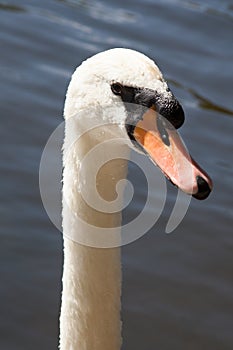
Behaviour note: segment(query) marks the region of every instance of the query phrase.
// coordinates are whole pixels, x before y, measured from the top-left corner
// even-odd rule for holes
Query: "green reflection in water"
[[[26,12],[26,10],[22,7],[14,5],[0,3],[0,11],[2,10],[16,12]]]
[[[189,92],[197,101],[199,107],[203,109],[211,110],[217,112],[223,113],[227,115],[233,116],[233,111],[229,109],[214,103],[206,98],[202,96],[192,89],[188,88],[184,86],[178,82],[172,79],[168,79],[169,84],[173,85],[178,88],[182,89]]]

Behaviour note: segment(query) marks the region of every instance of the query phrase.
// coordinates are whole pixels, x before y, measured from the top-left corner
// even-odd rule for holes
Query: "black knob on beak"
[[[200,200],[206,199],[209,195],[211,191],[211,189],[205,179],[204,180],[201,176],[197,176],[196,178],[198,187],[198,192],[195,194],[193,194],[193,197]]]
[[[158,112],[170,122],[175,128],[176,129],[180,128],[183,125],[185,118],[184,112],[182,107],[178,101],[174,98],[174,99],[166,101],[162,101],[164,102],[162,104],[158,106]]]

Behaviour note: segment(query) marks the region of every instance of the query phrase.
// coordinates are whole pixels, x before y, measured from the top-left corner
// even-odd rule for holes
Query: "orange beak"
[[[181,138],[178,133],[174,128],[167,120],[157,113],[153,109],[149,109],[144,115],[142,120],[139,121],[135,127],[133,135],[137,142],[150,157],[152,161],[156,163],[168,179],[179,188],[186,193],[192,195],[198,199],[206,199],[212,188],[212,182],[210,178],[190,156]]]

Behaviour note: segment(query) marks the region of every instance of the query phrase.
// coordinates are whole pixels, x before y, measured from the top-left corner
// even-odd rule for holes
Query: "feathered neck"
[[[99,248],[113,245],[111,240],[116,238],[115,245],[120,245],[119,237],[121,220],[121,211],[107,213],[107,204],[116,199],[116,183],[127,176],[127,160],[129,150],[127,146],[119,144],[118,138],[122,131],[120,125],[104,126],[88,130],[87,124],[84,123],[82,112],[75,118],[69,118],[66,123],[66,127],[64,147],[63,200],[64,264],[62,302],[60,322],[60,350],[119,350],[121,346],[121,322],[120,318],[121,300],[121,273],[120,248]],[[93,169],[97,161],[106,163],[97,174],[93,185],[97,188],[100,195],[106,205],[102,207],[102,212],[92,207],[91,204],[95,206],[97,202],[87,203],[83,198],[92,200],[94,187],[92,187],[90,177],[95,175]],[[116,151],[119,155],[119,149],[124,159],[115,159],[108,162],[108,154]],[[100,160],[95,156],[95,151],[104,141],[109,145],[99,153]],[[119,205],[122,201],[123,190],[118,195]],[[108,240],[107,231],[111,233]],[[93,152],[93,157],[87,158]],[[86,179],[86,183],[82,181]],[[82,243],[92,246],[87,246]]]

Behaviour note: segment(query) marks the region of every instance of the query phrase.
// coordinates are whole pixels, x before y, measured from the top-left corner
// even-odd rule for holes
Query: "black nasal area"
[[[201,176],[197,176],[196,178],[198,187],[198,192],[195,194],[193,194],[193,197],[197,199],[202,200],[206,199],[209,195],[211,191],[211,189],[206,181]]]
[[[146,88],[139,88],[127,86],[124,86],[118,83],[113,83],[111,86],[112,91],[115,95],[119,95],[121,97],[122,101],[128,104],[136,104],[147,108],[151,108],[155,109],[160,115],[168,120],[172,125],[176,129],[180,128],[183,124],[185,119],[183,108],[175,97],[169,90],[166,95],[166,93],[158,92],[158,91]],[[127,109],[129,109],[129,105],[127,105]],[[142,113],[140,119],[142,119]],[[134,112],[135,115],[135,109]]]
[[[183,125],[185,118],[184,112],[182,107],[178,101],[174,98],[170,100],[164,100],[160,101],[160,104],[158,104],[158,112],[170,122],[175,128],[176,129],[180,128]]]

